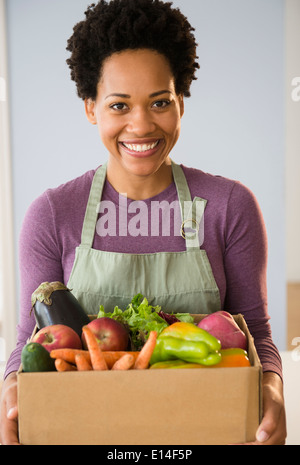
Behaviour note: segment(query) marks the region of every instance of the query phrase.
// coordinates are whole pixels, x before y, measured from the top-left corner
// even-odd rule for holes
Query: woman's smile
[[[162,139],[158,139],[153,141],[146,140],[148,141],[139,141],[135,140],[131,141],[124,141],[120,142],[121,149],[125,151],[132,156],[140,158],[154,155],[163,143]]]

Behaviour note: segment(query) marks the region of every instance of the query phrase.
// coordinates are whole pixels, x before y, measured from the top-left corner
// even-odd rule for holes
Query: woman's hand
[[[284,445],[286,440],[287,431],[286,430],[286,421],[283,392],[283,386],[281,378],[276,373],[270,372],[266,372],[263,376],[263,418],[256,434],[256,441],[248,444],[259,445]]]
[[[19,445],[18,434],[18,421],[17,398],[17,374],[14,372],[10,373],[4,381],[2,387],[0,409],[0,443],[3,445]]]

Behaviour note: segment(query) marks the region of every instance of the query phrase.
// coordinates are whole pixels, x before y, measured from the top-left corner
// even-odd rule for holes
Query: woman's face
[[[181,117],[183,113],[183,98],[175,93],[175,81],[168,62],[164,56],[148,49],[140,49],[138,50],[128,50],[114,54],[105,61],[102,70],[102,75],[98,84],[96,101],[86,101],[85,105],[87,117],[91,123],[97,124],[101,138],[110,155],[109,160],[109,166],[123,175],[127,173],[139,176],[146,176],[157,172],[165,163],[171,150],[179,137]]]

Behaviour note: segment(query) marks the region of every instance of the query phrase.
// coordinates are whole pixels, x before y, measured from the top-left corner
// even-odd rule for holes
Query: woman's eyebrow
[[[108,95],[104,98],[106,99],[110,97],[115,97],[126,98],[130,98],[130,95],[126,94],[118,93],[113,93]]]
[[[131,98],[132,97],[128,94],[118,93],[113,93],[108,95],[104,98],[106,99],[110,97]],[[149,95],[150,99],[151,98],[167,93],[169,93],[170,95],[171,91],[169,90],[162,90],[155,92]]]
[[[170,90],[162,90],[160,91],[155,92],[151,94],[150,93],[150,98],[158,96],[162,94],[169,93],[169,94],[172,93]]]

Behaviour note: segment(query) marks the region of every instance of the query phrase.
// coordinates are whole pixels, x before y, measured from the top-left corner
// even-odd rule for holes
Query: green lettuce
[[[136,294],[133,298],[125,310],[121,310],[117,305],[112,312],[106,312],[102,304],[100,307],[97,317],[110,317],[122,323],[129,330],[131,342],[131,350],[140,350],[149,336],[150,331],[156,331],[158,335],[162,330],[168,326],[166,320],[159,315],[159,312],[163,313],[160,306],[150,306],[147,298],[140,294]],[[176,317],[181,321],[193,322],[193,318],[187,313],[175,313]]]

